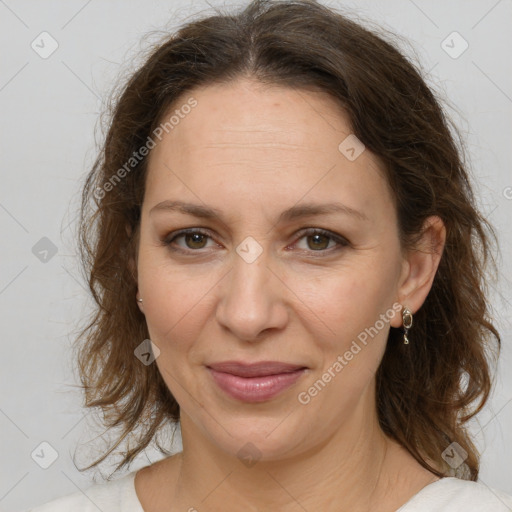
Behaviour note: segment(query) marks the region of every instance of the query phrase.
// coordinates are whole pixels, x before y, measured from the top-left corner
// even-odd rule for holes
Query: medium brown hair
[[[197,87],[248,77],[263,83],[327,92],[346,111],[355,135],[381,160],[396,208],[402,249],[413,250],[428,216],[437,215],[444,221],[447,232],[444,251],[430,292],[420,310],[415,313],[410,345],[403,345],[401,329],[391,328],[384,356],[376,376],[378,418],[382,429],[410,452],[424,466],[439,476],[451,474],[441,454],[453,442],[457,442],[469,455],[455,476],[476,481],[480,460],[465,423],[486,404],[491,388],[491,355],[498,356],[501,338],[491,321],[486,300],[489,267],[496,268],[492,249],[496,239],[493,229],[477,209],[461,139],[417,67],[408,60],[395,42],[314,1],[278,1],[256,0],[239,12],[220,13],[189,22],[152,49],[144,63],[113,98],[105,141],[84,186],[79,227],[79,247],[82,262],[97,308],[76,341],[79,373],[85,396],[85,407],[101,409],[105,427],[119,431],[115,441],[86,470],[98,464],[129,440],[116,471],[128,464],[154,440],[162,453],[170,454],[156,439],[163,426],[179,422],[179,407],[154,364],[144,365],[134,355],[135,348],[149,336],[145,319],[136,304],[137,283],[130,260],[136,259],[141,206],[144,198],[147,157],[127,169],[126,163],[147,141],[170,108]]]

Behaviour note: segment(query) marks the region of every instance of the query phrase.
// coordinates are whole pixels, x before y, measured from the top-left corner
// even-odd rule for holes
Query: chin
[[[247,459],[264,461],[281,460],[294,453],[298,452],[299,447],[302,452],[304,445],[304,439],[294,422],[287,422],[286,413],[277,417],[259,418],[255,416],[248,416],[241,420],[225,421],[222,426],[216,425],[213,431],[207,432],[210,439],[222,450],[238,458],[243,462]]]

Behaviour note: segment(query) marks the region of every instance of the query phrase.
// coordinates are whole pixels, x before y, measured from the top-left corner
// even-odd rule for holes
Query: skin
[[[298,402],[298,394],[309,389],[365,329],[373,325],[397,303],[415,312],[421,307],[431,287],[445,241],[445,229],[439,217],[429,217],[419,251],[403,254],[399,243],[396,211],[378,159],[367,150],[351,162],[337,148],[352,131],[347,116],[327,94],[259,84],[247,77],[231,83],[197,88],[175,104],[178,108],[192,95],[199,103],[150,153],[137,260],[138,294],[152,340],[161,352],[155,362],[181,409],[183,452],[138,471],[134,486],[145,511],[185,510],[212,511],[229,510],[332,511],[394,511],[436,477],[417,463],[405,450],[385,436],[379,426],[375,406],[375,373],[382,358],[390,326],[402,327],[400,310],[306,406]],[[292,387],[265,403],[245,403],[226,396],[213,382],[205,364],[233,359],[249,361],[276,360],[309,367]],[[338,202],[365,214],[366,220],[339,212],[278,222],[281,211],[305,203],[321,204]],[[173,211],[149,211],[164,200],[178,200],[218,209],[220,214],[209,220]],[[256,261],[248,264],[235,250],[248,235],[255,239],[263,251]],[[183,228],[204,228],[210,237],[178,238],[171,244],[186,253],[174,252],[161,241]],[[307,236],[301,232],[310,227],[328,230],[346,239],[349,245],[339,246],[333,238]],[[249,442],[257,448],[256,463],[248,468],[236,454]],[[414,326],[408,336],[414,345]]]

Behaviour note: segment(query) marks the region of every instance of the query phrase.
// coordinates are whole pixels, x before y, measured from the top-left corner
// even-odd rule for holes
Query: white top
[[[482,483],[462,480],[454,477],[445,477],[430,484],[422,489],[395,512],[512,512],[512,496],[488,487]],[[68,495],[25,512],[99,512],[144,512],[136,493],[134,483],[136,470],[117,480],[93,485],[87,489],[85,493],[79,492]]]

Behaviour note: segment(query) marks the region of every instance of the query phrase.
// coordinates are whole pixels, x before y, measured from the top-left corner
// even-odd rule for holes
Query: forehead
[[[340,105],[324,92],[300,90],[281,86],[265,84],[246,79],[241,79],[233,82],[216,84],[196,89],[176,100],[169,112],[163,120],[183,108],[192,96],[198,105],[164,136],[168,141],[195,147],[194,139],[199,139],[204,144],[212,143],[219,149],[233,150],[232,142],[246,143],[255,151],[259,150],[263,153],[267,147],[281,145],[292,150],[305,151],[316,149],[324,149],[329,142],[335,143],[339,138],[349,135],[351,131],[348,120]],[[331,132],[332,140],[325,140],[326,132]],[[231,147],[222,147],[222,143],[231,144]]]
[[[350,122],[340,105],[326,93],[301,90],[286,87],[270,86],[247,80],[240,80],[232,83],[212,85],[195,89],[183,95],[163,118],[162,123],[174,115],[174,122],[150,154],[146,188],[147,200],[154,204],[159,201],[186,196],[207,203],[221,205],[228,201],[246,201],[248,205],[255,198],[273,204],[297,203],[303,196],[312,201],[342,200],[357,209],[376,210],[380,201],[389,199],[385,181],[377,158],[365,149],[357,159],[347,158],[343,144],[351,134]],[[182,107],[190,103],[191,97],[196,103],[192,109]]]

